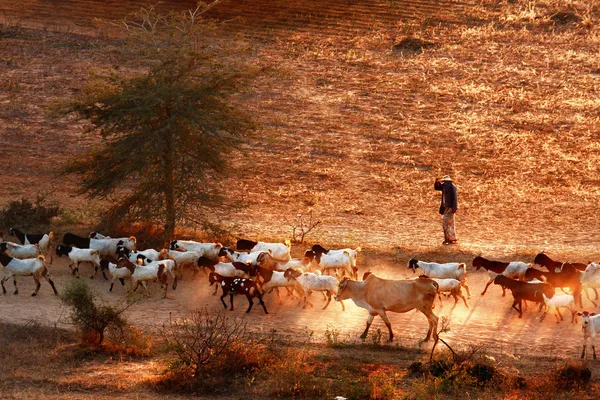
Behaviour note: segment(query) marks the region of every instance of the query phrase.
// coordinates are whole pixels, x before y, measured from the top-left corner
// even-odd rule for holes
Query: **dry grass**
[[[333,398],[340,395],[352,399],[433,398],[464,398],[466,391],[474,398],[596,398],[600,389],[596,381],[585,383],[585,377],[598,372],[597,366],[588,365],[591,369],[586,371],[585,364],[575,363],[565,364],[539,363],[526,373],[519,371],[524,361],[511,366],[480,351],[466,350],[458,353],[465,357],[461,363],[454,363],[448,355],[438,354],[438,361],[424,374],[407,374],[414,359],[426,360],[427,352],[396,347],[374,348],[370,345],[342,345],[333,349],[325,345],[291,342],[283,338],[259,337],[264,343],[249,342],[242,346],[235,342],[203,379],[200,386],[183,372],[167,368],[173,361],[173,355],[163,350],[149,357],[133,357],[111,347],[91,348],[79,346],[76,337],[67,331],[32,323],[25,326],[0,324],[1,345],[4,350],[0,358],[2,377],[0,387],[5,398],[28,398],[46,396],[53,398],[140,398],[185,398],[190,395],[201,398],[203,394],[211,397],[261,399],[267,398],[312,399]]]

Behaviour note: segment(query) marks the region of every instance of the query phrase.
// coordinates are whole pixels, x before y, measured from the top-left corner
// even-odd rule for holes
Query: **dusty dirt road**
[[[474,272],[468,264],[468,279],[471,290],[470,308],[466,309],[462,302],[451,312],[452,299],[447,299],[441,309],[436,301],[435,313],[439,316],[451,316],[451,331],[443,335],[452,345],[459,348],[474,344],[485,345],[486,352],[517,358],[536,356],[567,358],[579,358],[582,343],[580,323],[570,324],[570,312],[564,311],[565,321],[557,325],[553,316],[548,314],[546,319],[540,323],[537,308],[530,305],[521,320],[510,307],[512,300],[510,292],[502,299],[500,287],[492,285],[484,297],[480,295],[488,278],[486,273]],[[315,308],[303,309],[297,305],[297,301],[287,298],[281,307],[273,294],[265,297],[269,314],[265,315],[257,303],[247,318],[249,329],[266,334],[274,330],[297,341],[306,341],[312,331],[312,340],[325,341],[325,331],[339,330],[339,339],[347,342],[360,341],[358,337],[364,328],[368,312],[346,301],[346,311],[342,312],[339,304],[332,302],[327,310],[321,311],[323,303],[320,294],[314,293],[311,298]],[[222,306],[217,296],[213,296],[205,275],[200,273],[195,280],[190,280],[191,272],[188,270],[175,291],[169,290],[169,299],[163,300],[157,285],[151,285],[149,295],[127,311],[128,320],[145,329],[154,330],[171,318],[183,316],[190,310],[206,307],[210,310],[220,310]],[[24,323],[34,320],[47,324],[66,325],[67,311],[52,293],[48,284],[44,281],[38,297],[31,297],[34,287],[33,278],[19,278],[20,295],[13,295],[12,281],[5,282],[8,293],[0,298],[0,319],[9,322]],[[420,313],[413,311],[405,314],[389,314],[395,334],[395,343],[414,348],[425,335],[427,330],[426,318]],[[89,277],[92,268],[84,264],[81,268],[81,277],[106,301],[125,301],[127,288],[116,284],[113,293],[108,293],[109,283],[99,275],[93,281]],[[372,258],[368,260],[372,271],[382,277],[416,277],[403,263],[392,263],[387,260],[377,261]],[[66,259],[54,259],[50,268],[52,277],[60,293],[70,281],[75,279],[70,273]],[[235,309],[230,316],[243,317],[247,306],[246,299],[238,296],[234,299]],[[371,329],[372,334],[381,329],[384,341],[387,337],[386,328],[380,318],[376,318]],[[592,310],[592,305],[584,299],[586,310]]]

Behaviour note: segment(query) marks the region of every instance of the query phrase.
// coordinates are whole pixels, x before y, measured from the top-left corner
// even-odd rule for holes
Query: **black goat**
[[[236,250],[241,251],[251,251],[258,243],[259,242],[243,239],[239,239],[236,243]]]
[[[545,294],[547,298],[552,298],[554,295],[554,288],[550,284],[542,283],[528,283],[511,279],[499,274],[494,280],[494,283],[510,290],[513,296],[514,301],[511,307],[515,309],[519,314],[519,318],[522,318],[522,304],[523,300],[540,303],[540,310],[545,303],[542,294]],[[516,307],[517,304],[519,308]]]
[[[483,291],[481,294],[483,296],[486,292],[490,284],[492,284],[497,274],[501,274],[506,277],[524,279],[525,273],[528,268],[528,264],[519,261],[507,262],[488,260],[480,256],[476,256],[472,263],[476,270],[483,268],[488,271],[490,278]],[[505,289],[502,285],[503,292],[502,296],[505,296]]]
[[[87,238],[76,235],[68,232],[64,234],[63,239],[63,244],[79,248],[90,248],[90,238]]]
[[[545,253],[539,253],[534,259],[534,263],[540,265],[548,270],[548,273],[545,273],[548,282],[556,287],[564,288],[569,287],[573,293],[576,303],[582,308],[581,277],[582,273],[587,267],[587,265],[580,263],[563,263],[550,259]],[[598,298],[598,293],[594,287],[594,290],[597,301]]]
[[[565,263],[553,260],[544,253],[543,252],[536,255],[534,259],[534,263],[542,266],[548,269],[548,270],[552,269],[556,270],[553,272],[559,272],[565,268],[573,268],[579,271],[583,271],[587,268],[587,264],[581,263],[573,263],[565,262]]]

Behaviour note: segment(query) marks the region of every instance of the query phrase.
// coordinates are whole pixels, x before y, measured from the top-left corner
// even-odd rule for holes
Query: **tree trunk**
[[[174,184],[173,146],[173,135],[168,131],[165,135],[165,149],[163,157],[165,166],[164,177],[164,186],[163,188],[165,196],[166,213],[165,216],[164,237],[166,245],[173,239],[174,235],[176,215],[175,207]]]

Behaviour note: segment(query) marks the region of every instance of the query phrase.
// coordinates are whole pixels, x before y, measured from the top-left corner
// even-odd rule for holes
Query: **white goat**
[[[592,262],[587,266],[585,270],[581,275],[582,290],[585,290],[587,299],[593,303],[595,307],[598,305],[591,299],[587,290],[589,288],[594,288],[592,289],[600,288],[600,265]]]
[[[222,276],[227,277],[233,277],[248,278],[251,276],[247,272],[241,269],[236,268],[236,266],[232,263],[219,262],[214,266],[214,270],[210,268],[214,272]]]
[[[6,252],[10,256],[14,258],[23,259],[34,258],[41,254],[41,250],[39,244],[35,244],[21,245],[15,243],[9,242],[2,242],[0,245],[0,252]]]
[[[470,298],[470,290],[468,286],[466,278],[467,276],[466,269],[466,265],[463,263],[454,262],[441,264],[433,262],[427,262],[411,259],[408,264],[408,268],[412,269],[414,273],[418,267],[423,270],[423,274],[430,278],[448,279],[449,278],[455,279],[462,282],[462,286],[466,289],[468,298]]]
[[[291,241],[288,239],[286,239],[285,243],[277,243],[257,242],[244,239],[241,239],[236,242],[236,250],[240,251],[257,252],[266,251],[270,253],[275,258],[282,261],[286,261],[291,259],[290,251],[291,249]]]
[[[247,253],[243,252],[238,252],[224,246],[219,253],[219,256],[225,257],[227,259],[231,262],[238,262],[256,264],[259,257],[263,254],[270,254],[268,250],[266,251],[259,251]]]
[[[354,249],[348,248],[342,249],[328,250],[324,248],[318,244],[312,246],[311,250],[315,252],[315,254],[327,254],[331,255],[339,253],[343,253],[345,252],[349,254],[351,261],[351,265],[355,270],[357,267],[358,254],[362,251],[361,246]]]
[[[136,250],[136,238],[132,236],[128,238],[125,237],[121,238],[109,238],[99,239],[83,237],[68,232],[63,235],[63,244],[83,249],[88,248],[98,250],[102,258],[117,259],[118,255],[116,253],[117,246],[123,246],[131,250]]]
[[[311,261],[311,266],[320,269],[324,274],[328,275],[333,271],[334,274],[343,276],[347,273],[351,278],[356,278],[357,272],[352,266],[352,262],[350,254],[347,250],[337,253],[327,254],[315,253],[312,249],[305,252],[304,257]]]
[[[595,313],[589,313],[586,311],[578,312],[577,315],[582,316],[582,320],[583,344],[583,348],[581,356],[582,360],[585,356],[587,344],[587,340],[591,338],[593,354],[593,358],[596,359],[595,346],[595,340],[596,336],[600,331],[600,315],[596,315]]]
[[[194,251],[200,253],[200,257],[201,256],[214,260],[218,260],[219,256],[219,253],[223,246],[219,243],[202,243],[194,241],[184,240],[173,240],[170,245],[170,250],[185,251]]]
[[[148,249],[141,251],[133,251],[123,246],[119,245],[116,249],[116,254],[120,257],[125,257],[129,259],[129,261],[135,264],[138,262],[138,257],[144,260],[143,264],[146,264],[150,262],[155,261],[160,259],[160,252],[154,249]]]
[[[130,279],[132,274],[130,270],[124,266],[120,267],[116,264],[115,264],[103,259],[100,262],[102,272],[107,269],[112,277],[111,284],[108,292],[112,292],[114,284],[117,279],[118,279],[124,287],[125,283],[125,279]]]
[[[40,255],[35,258],[23,259],[23,260],[10,257],[3,252],[0,252],[0,262],[4,267],[4,277],[1,281],[1,283],[3,294],[7,293],[4,284],[12,275],[15,289],[14,294],[18,294],[18,290],[16,276],[33,276],[34,280],[36,284],[36,288],[32,296],[36,296],[39,290],[41,285],[40,281],[42,277],[50,284],[56,296],[58,293],[53,282],[50,278],[48,270],[45,264],[45,258]]]
[[[191,266],[193,270],[193,275],[192,279],[195,277],[198,271],[198,259],[202,256],[201,252],[191,251],[178,251],[163,249],[160,253],[158,260],[171,259],[175,261],[176,266],[176,270],[179,277],[182,277],[183,273],[183,266]]]
[[[275,271],[279,271],[283,272],[290,268],[299,269],[305,272],[307,268],[310,264],[310,260],[306,257],[299,259],[291,259],[287,261],[280,261],[276,259],[266,252],[263,252],[257,259],[257,264],[264,268]]]
[[[176,290],[177,285],[178,281],[177,270],[177,266],[175,261],[171,259],[165,259],[161,260],[153,261],[142,266],[154,266],[155,264],[159,264],[164,266],[166,271],[170,274],[173,279],[172,290]],[[140,261],[138,259],[138,265],[140,265]]]
[[[438,283],[438,295],[440,302],[441,307],[442,303],[441,293],[448,293],[454,297],[455,302],[452,308],[453,310],[456,306],[459,298],[461,298],[465,304],[466,308],[470,308],[469,307],[466,300],[462,293],[462,287],[465,281],[460,281],[456,279],[450,278],[431,278]]]
[[[73,275],[74,273],[78,279],[79,277],[79,264],[82,262],[90,262],[94,268],[94,273],[91,277],[92,280],[100,267],[100,254],[98,250],[86,248],[84,249],[80,249],[75,247],[64,245],[59,245],[56,249],[57,256],[67,255],[70,260],[69,267]],[[102,275],[106,278],[103,270]]]
[[[571,323],[575,323],[575,319],[576,313],[573,308],[574,302],[574,296],[571,294],[555,295],[551,298],[548,298],[543,292],[542,294],[543,298],[546,305],[546,309],[543,314],[540,318],[540,322],[543,321],[548,311],[554,310],[556,319],[558,324],[563,318],[559,310],[561,308],[568,308],[572,315]]]
[[[327,301],[325,305],[322,309],[326,309],[330,303],[332,295],[337,295],[339,282],[338,279],[332,276],[322,276],[309,272],[303,273],[297,270],[290,269],[284,272],[284,275],[287,279],[296,281],[295,289],[303,296],[304,300],[303,308],[306,308],[307,303],[312,307],[314,305],[307,300],[307,295],[312,291],[316,291],[325,292],[327,295]],[[342,301],[340,301],[341,306],[343,311],[345,311],[345,307]]]
[[[138,265],[131,263],[126,257],[122,257],[117,261],[117,266],[120,268],[126,267],[131,273],[131,279],[133,291],[136,291],[140,284],[147,290],[147,282],[153,282],[158,281],[164,290],[163,294],[163,298],[167,298],[169,267],[172,271],[175,268],[173,260],[164,260],[151,262],[147,265]]]
[[[526,280],[525,277],[527,269],[531,268],[531,264],[519,261],[515,261],[509,263],[505,270],[502,274],[503,275],[512,279],[524,281]]]
[[[283,304],[278,288],[282,287],[289,288],[295,288],[297,281],[288,279],[285,275],[285,272],[263,269],[259,269],[259,275],[263,281],[261,286],[263,293],[268,292],[275,289],[280,304]]]
[[[132,236],[133,237],[126,238],[128,237],[116,238],[94,239],[90,239],[90,248],[99,250],[101,256],[104,257],[111,256],[117,258],[116,250],[118,246],[122,246],[130,250],[135,251],[136,249],[136,238]]]
[[[28,234],[23,232],[16,228],[10,228],[8,234],[16,237],[22,245],[29,245],[38,244],[40,249],[41,254],[45,256],[50,258],[50,262],[51,264],[53,259],[52,255],[54,234],[52,231],[47,234],[43,233],[39,234]],[[1,240],[4,241],[3,234]]]

